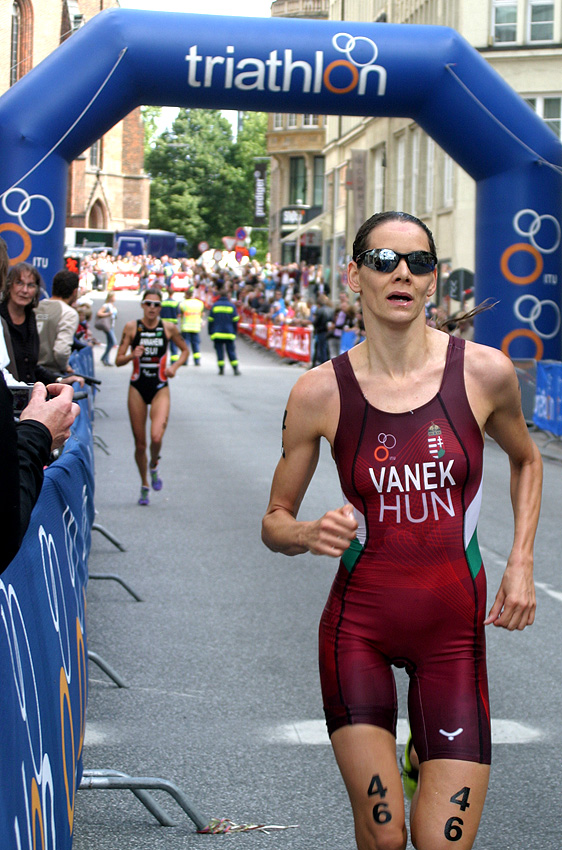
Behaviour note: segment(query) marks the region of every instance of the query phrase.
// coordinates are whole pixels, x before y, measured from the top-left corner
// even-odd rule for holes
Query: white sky
[[[151,11],[160,11],[194,13],[201,13],[204,5],[204,14],[252,17],[270,17],[271,13],[270,9],[272,0],[208,0],[203,4],[199,0],[119,0],[121,8],[139,9]]]
[[[206,0],[204,7],[204,14],[251,17],[271,17],[271,0]],[[201,13],[202,0],[119,0],[121,8],[165,12],[180,12],[194,14]],[[177,109],[165,106],[162,110],[162,118],[159,128],[161,132],[170,125],[177,113]],[[236,112],[224,111],[223,114],[231,121],[234,130],[236,119]]]

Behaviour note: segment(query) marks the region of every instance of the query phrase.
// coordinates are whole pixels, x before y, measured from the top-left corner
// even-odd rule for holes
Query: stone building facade
[[[269,241],[272,261],[286,263],[302,260],[312,264],[320,262],[322,249],[321,232],[316,223],[317,217],[322,213],[324,202],[324,168],[325,120],[324,116],[313,114],[275,113],[268,116],[267,151],[270,158]],[[271,6],[272,17],[286,17],[328,19],[328,0],[275,0]],[[306,233],[300,233],[300,227],[307,225]],[[299,230],[292,235],[298,224]]]
[[[447,274],[453,269],[474,270],[475,230],[475,182],[413,121],[406,118],[366,118],[329,116],[327,120],[325,153],[326,185],[322,238],[323,263],[330,273],[333,292],[343,284],[356,228],[354,218],[354,181],[346,178],[355,155],[361,162],[364,184],[366,217],[376,211],[399,208],[412,212],[425,221],[433,232],[442,262],[440,270],[441,296],[447,293]],[[345,20],[447,26],[456,29],[540,115],[560,139],[562,131],[562,4],[557,0],[345,0]],[[341,20],[342,4],[339,0],[330,0],[330,19]]]

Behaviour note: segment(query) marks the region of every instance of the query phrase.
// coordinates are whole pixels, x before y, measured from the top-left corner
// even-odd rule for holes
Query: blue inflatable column
[[[501,301],[495,308],[475,318],[475,340],[501,349],[512,358],[561,359],[561,313],[562,257],[560,211],[560,200],[562,196],[562,175],[549,166],[536,161],[480,181],[477,185],[475,303],[491,298]]]
[[[42,275],[49,291],[54,274],[62,268],[62,256],[61,247],[64,243],[68,162],[62,158],[20,143],[16,164],[10,164],[10,174],[19,176],[5,188],[0,196],[0,235],[6,242],[12,265],[24,261],[36,266]],[[45,155],[46,161],[40,164]]]

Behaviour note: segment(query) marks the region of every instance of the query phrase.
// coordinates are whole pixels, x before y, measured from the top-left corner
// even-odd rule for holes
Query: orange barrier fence
[[[311,362],[311,346],[312,332],[310,327],[300,327],[287,324],[275,324],[261,314],[242,308],[240,314],[238,329],[239,333],[247,336],[255,342],[270,350],[274,350],[280,357],[305,362]]]

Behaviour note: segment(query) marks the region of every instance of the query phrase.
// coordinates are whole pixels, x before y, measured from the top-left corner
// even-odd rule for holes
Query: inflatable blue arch
[[[48,285],[62,263],[68,164],[129,112],[140,104],[281,112],[412,117],[477,183],[475,291],[477,302],[489,297],[502,301],[498,308],[477,318],[476,340],[501,348],[515,358],[560,359],[562,148],[560,140],[464,39],[456,31],[441,27],[284,19],[250,19],[115,9],[101,12],[0,98],[0,235],[6,239],[12,261],[23,258],[40,266]]]

